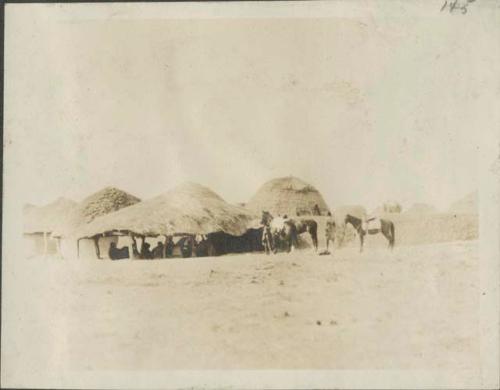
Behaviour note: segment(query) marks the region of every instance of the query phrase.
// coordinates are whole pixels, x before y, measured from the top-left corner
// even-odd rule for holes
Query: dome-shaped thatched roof
[[[80,227],[91,222],[96,218],[135,204],[141,201],[140,199],[119,189],[111,187],[107,187],[87,197],[76,207],[67,216],[56,228],[52,235],[57,236],[67,236],[74,235]]]
[[[314,209],[317,204],[322,215],[324,215],[330,210],[322,196],[316,188],[309,184],[293,176],[277,178],[267,182],[260,188],[247,204],[246,207],[254,212],[259,213],[263,211],[268,211],[273,214],[280,215],[286,214],[290,216],[314,214]]]
[[[45,206],[36,206],[28,204],[23,207],[24,227],[23,229],[24,233],[51,233],[56,227],[77,205],[75,201],[61,197],[55,201]]]
[[[207,234],[221,231],[234,235],[241,235],[250,227],[255,217],[252,213],[245,209],[225,202],[221,197],[206,187],[193,183],[187,183],[154,198],[96,219],[91,223],[80,230],[78,237],[92,237],[98,234],[120,231],[148,236],[186,234]]]

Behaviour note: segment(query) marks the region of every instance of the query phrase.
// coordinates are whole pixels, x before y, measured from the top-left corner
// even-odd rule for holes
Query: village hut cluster
[[[439,213],[430,205],[416,204],[403,213],[400,205],[396,202],[387,202],[369,214],[362,205],[341,206],[331,210],[320,193],[314,186],[292,176],[270,180],[265,183],[246,204],[232,205],[208,188],[196,183],[186,183],[151,199],[143,200],[116,188],[108,187],[89,196],[79,203],[62,198],[42,207],[26,205],[24,209],[24,235],[28,257],[44,255],[56,255],[64,258],[133,259],[158,259],[176,257],[195,257],[214,256],[233,253],[260,252],[265,250],[263,239],[265,232],[261,217],[263,212],[268,212],[275,217],[312,222],[326,237],[330,234],[328,226],[337,226],[333,240],[337,247],[351,243],[356,240],[357,232],[343,222],[347,215],[366,220],[368,215],[378,214],[392,219],[401,231],[400,240],[412,245],[416,238],[424,238],[422,223],[439,226],[456,224],[456,232],[468,231],[464,239],[477,238],[477,194],[472,194],[452,205],[448,214]],[[452,240],[457,234],[451,233],[442,237],[442,240]],[[298,244],[302,244],[308,240],[305,234]],[[317,237],[312,236],[314,246],[317,246]],[[434,232],[431,237],[439,237]]]
[[[175,257],[199,257],[246,252],[263,251],[260,212],[270,210],[277,215],[287,214],[291,216],[326,214],[329,210],[323,198],[315,188],[294,177],[274,179],[264,185],[246,206],[230,204],[210,189],[195,183],[186,183],[151,199],[143,200],[116,188],[109,187],[89,196],[79,203],[62,198],[48,205],[40,207],[27,205],[24,210],[24,237],[29,242],[27,256],[46,255],[58,255],[63,258],[136,259],[155,259]]]

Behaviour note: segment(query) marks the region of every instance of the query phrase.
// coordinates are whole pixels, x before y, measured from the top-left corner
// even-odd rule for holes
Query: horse
[[[358,233],[360,240],[360,252],[363,252],[364,236],[367,234],[373,235],[374,234],[381,233],[387,238],[388,242],[388,248],[393,249],[395,242],[395,233],[394,224],[391,220],[380,219],[381,225],[381,229],[369,229],[365,230],[363,227],[363,223],[362,219],[353,216],[349,214],[347,214],[344,220],[344,224],[350,223]]]
[[[269,212],[263,210],[262,214],[262,218],[260,223],[262,226],[262,230],[261,243],[265,250],[266,254],[276,253],[277,251],[276,243],[274,239],[274,234],[271,227],[271,224],[274,218]]]
[[[280,217],[275,218],[268,212],[264,210],[262,217],[261,224],[264,226],[263,241],[264,246],[269,243],[274,247],[272,252],[276,252],[277,248],[277,244],[281,241],[285,241],[287,253],[289,252],[298,246],[298,235],[307,232],[311,235],[311,238],[316,251],[318,247],[317,229],[318,230],[317,222],[313,220],[302,220],[296,221]],[[269,232],[271,233],[272,239],[269,238]]]
[[[276,253],[277,249],[275,245],[275,243],[271,228],[268,224],[263,227],[262,236],[262,244],[264,248],[266,254],[275,253]]]
[[[317,252],[318,246],[318,234],[317,236],[318,229],[318,225],[316,221],[311,219],[305,219],[307,220],[291,221],[291,222],[295,223],[296,227],[296,234],[299,235],[307,231],[310,235],[315,249]]]
[[[280,242],[283,242],[285,246],[285,250],[289,253],[295,249],[298,245],[298,233],[297,227],[294,221],[283,218],[276,218],[271,225],[271,230],[273,233],[273,235],[276,248]]]

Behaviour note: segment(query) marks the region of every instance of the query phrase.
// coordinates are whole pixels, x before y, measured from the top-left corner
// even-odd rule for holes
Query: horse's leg
[[[392,249],[393,247],[394,240],[393,237],[393,230],[390,225],[383,224],[382,226],[381,233],[385,236],[388,241],[388,249]]]
[[[390,249],[391,249],[391,237],[389,233],[389,232],[384,229],[381,230],[381,231],[385,238],[387,238],[387,248]]]
[[[359,235],[360,241],[360,252],[363,252],[364,237],[364,233],[362,232],[361,231]]]
[[[278,238],[273,235],[271,235],[271,246],[273,253],[273,254],[277,254],[279,252],[280,248],[280,242],[279,238]]]
[[[293,240],[292,243],[292,247],[293,249],[298,248],[298,234],[295,232],[293,232],[292,239]]]
[[[318,244],[317,229],[312,228],[310,233],[311,235],[311,236],[314,246],[316,252],[318,249]]]
[[[391,220],[390,228],[391,234],[391,249],[393,249],[395,244],[395,229],[394,224]]]
[[[388,249],[391,249],[391,240],[392,242],[390,233],[387,228],[381,230],[381,231],[388,241]]]

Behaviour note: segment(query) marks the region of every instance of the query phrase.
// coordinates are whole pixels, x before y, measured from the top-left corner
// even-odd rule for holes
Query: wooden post
[[[189,241],[190,243],[189,248],[190,246],[190,257],[195,257],[196,253],[195,248],[196,241],[195,237],[196,237],[195,235],[191,235]]]
[[[93,240],[94,242],[96,253],[98,259],[101,259],[100,253],[99,242],[99,236],[95,236]]]
[[[162,258],[166,258],[167,256],[167,245],[168,239],[167,235],[164,235],[164,244],[162,254]]]
[[[43,255],[46,256],[47,252],[48,243],[47,242],[47,233],[44,231],[43,235],[44,239],[44,248]]]
[[[56,242],[57,252],[60,257],[62,258],[63,257],[61,252],[61,248],[60,237],[57,237],[55,238]]]
[[[131,248],[132,249],[131,254],[131,260],[135,260],[139,258],[139,252],[137,244],[137,242],[134,235],[129,232],[129,237],[130,237],[132,241]]]

